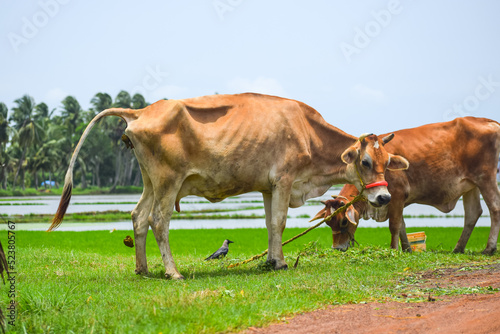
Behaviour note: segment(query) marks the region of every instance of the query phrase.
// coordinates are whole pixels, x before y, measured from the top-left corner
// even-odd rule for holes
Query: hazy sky
[[[500,0],[399,1],[282,1],[242,0],[138,1],[49,0],[29,1],[2,0],[0,4],[0,100],[12,108],[14,100],[25,94],[33,95],[37,103],[46,102],[50,108],[58,108],[62,99],[68,95],[74,95],[84,108],[88,108],[91,98],[98,92],[107,92],[114,98],[120,90],[143,93],[150,104],[163,97],[174,99],[218,93],[237,93],[249,91],[273,94],[303,101],[319,111],[328,122],[354,135],[369,132],[381,133],[450,119],[464,115],[484,116],[500,121]]]

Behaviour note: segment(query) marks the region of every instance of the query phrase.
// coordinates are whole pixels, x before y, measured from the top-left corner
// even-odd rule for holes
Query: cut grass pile
[[[344,253],[331,250],[331,232],[329,228],[319,228],[283,248],[287,262],[291,268],[297,256],[301,255],[297,268],[284,271],[268,271],[262,263],[256,262],[232,269],[227,268],[228,264],[240,261],[267,249],[267,233],[266,229],[204,230],[171,230],[170,242],[179,270],[188,279],[184,281],[171,281],[164,278],[160,254],[152,233],[148,234],[147,249],[150,276],[134,275],[135,261],[135,250],[125,246],[122,239],[127,235],[133,236],[133,231],[51,232],[16,231],[16,274],[17,312],[16,327],[8,327],[12,332],[43,333],[208,333],[240,330],[252,326],[260,326],[293,314],[323,307],[330,304],[357,303],[365,301],[397,299],[410,276],[418,271],[470,263],[499,263],[500,255],[484,256],[479,253],[485,246],[489,228],[475,228],[465,254],[450,254],[461,232],[461,228],[426,228],[428,252],[409,254],[387,249],[391,235],[386,228],[359,228],[356,237],[361,246]],[[234,242],[226,259],[207,262],[202,260],[216,249],[226,237]],[[296,235],[304,229],[285,229],[284,240]],[[6,285],[0,296],[0,305],[7,305],[8,301]],[[7,245],[7,231],[0,235],[3,246]],[[439,294],[455,293],[440,286]],[[487,287],[473,291],[488,293]],[[411,232],[423,229],[407,229]]]

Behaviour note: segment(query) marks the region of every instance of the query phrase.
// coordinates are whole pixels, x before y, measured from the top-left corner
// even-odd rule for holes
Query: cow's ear
[[[342,161],[347,164],[354,163],[357,158],[359,154],[358,150],[353,146],[352,146],[345,150],[341,156]]]
[[[346,216],[349,221],[356,226],[357,226],[356,216],[356,212],[352,205],[350,206],[349,206],[346,212]]]
[[[324,208],[318,212],[311,220],[308,221],[311,222],[315,220],[322,219],[326,217],[327,217],[327,210],[328,209]]]
[[[393,170],[391,171],[398,170],[405,170],[409,168],[409,162],[404,158],[402,156],[389,154],[389,163],[387,167],[388,170]]]

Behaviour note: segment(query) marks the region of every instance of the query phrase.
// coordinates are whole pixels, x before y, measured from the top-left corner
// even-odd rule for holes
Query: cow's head
[[[344,211],[339,213],[332,217],[333,218],[325,223],[330,226],[332,230],[333,242],[332,248],[345,251],[354,243],[354,234],[357,228],[359,221],[359,214],[352,204]],[[321,201],[326,206],[317,213],[315,217],[311,221],[319,219],[323,219],[329,216],[338,209],[350,201],[346,197],[340,196],[334,196],[333,200]]]
[[[401,156],[389,154],[383,146],[390,141],[394,136],[394,134],[389,135],[381,139],[372,134],[367,134],[361,136],[356,143],[343,152],[341,157],[342,161],[347,164],[346,173],[346,179],[355,186],[360,191],[364,188],[364,192],[369,204],[375,207],[380,207],[388,204],[391,198],[387,188],[387,183],[385,180],[385,170],[403,170],[408,168],[409,164],[407,160]]]

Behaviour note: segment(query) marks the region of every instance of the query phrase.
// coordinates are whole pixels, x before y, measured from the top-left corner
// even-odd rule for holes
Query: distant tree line
[[[121,91],[114,99],[107,93],[97,93],[91,100],[90,110],[83,110],[75,97],[67,96],[61,103],[60,114],[56,115],[44,102],[37,104],[31,96],[26,95],[14,101],[14,107],[9,111],[4,103],[0,101],[0,189],[33,188],[50,188],[54,182],[58,185],[62,183],[73,151],[86,126],[95,115],[105,109],[112,107],[132,108],[137,109],[146,107],[148,104],[141,94],[130,95],[127,91]],[[118,186],[143,185],[139,167],[133,152],[127,149],[120,139],[127,124],[118,117],[108,117],[101,120],[87,139],[79,155],[74,171],[75,184],[85,188],[89,185],[114,188]]]

